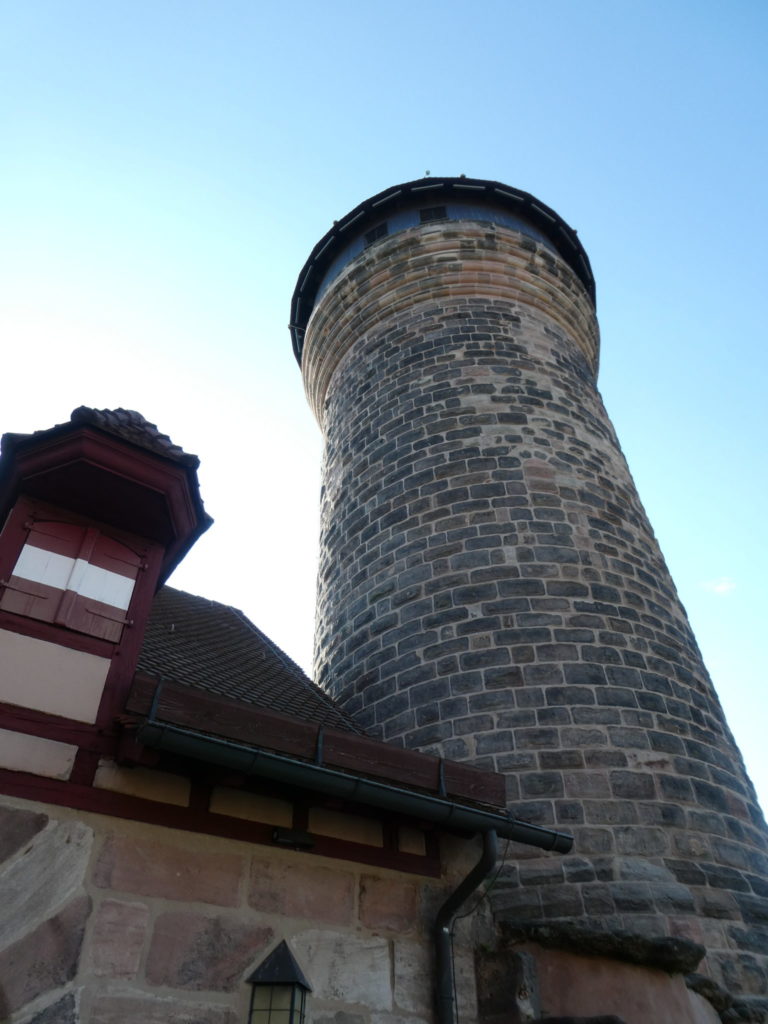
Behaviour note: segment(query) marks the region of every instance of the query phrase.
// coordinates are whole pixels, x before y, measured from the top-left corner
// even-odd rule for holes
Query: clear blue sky
[[[764,636],[766,632],[766,292],[768,7],[762,0],[482,2],[415,0],[379,4],[213,0],[6,0],[0,3],[0,325],[4,355],[2,429],[23,431],[50,426],[81,404],[135,407],[202,460],[202,491],[216,523],[171,582],[240,607],[296,659],[310,669],[320,450],[319,432],[306,407],[286,328],[294,280],[313,244],[339,216],[370,194],[428,171],[499,179],[537,195],[576,228],[593,261],[603,339],[600,387],[755,782],[768,806]]]

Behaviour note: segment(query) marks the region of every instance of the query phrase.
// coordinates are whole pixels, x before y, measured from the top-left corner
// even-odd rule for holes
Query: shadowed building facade
[[[596,387],[599,339],[592,274],[586,254],[572,229],[534,197],[497,183],[461,178],[428,178],[391,188],[358,206],[321,239],[301,273],[292,304],[292,334],[307,394],[325,438],[316,640],[316,679],[359,724],[384,740],[506,773],[510,808],[518,818],[574,832],[574,853],[555,861],[524,850],[506,867],[494,896],[496,913],[508,935],[598,951],[686,970],[674,952],[677,939],[699,943],[708,950],[703,969],[729,990],[765,994],[768,941],[768,862],[765,821]]]

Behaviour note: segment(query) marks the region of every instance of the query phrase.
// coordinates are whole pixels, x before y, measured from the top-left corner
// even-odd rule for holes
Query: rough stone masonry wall
[[[246,1020],[250,989],[243,980],[280,939],[287,940],[313,987],[309,1016],[314,1024],[432,1024],[431,921],[457,877],[438,882],[289,851],[67,811],[7,799],[0,808],[0,1022],[18,1024],[239,1024]],[[473,962],[465,932],[460,932],[456,951],[461,1020],[471,1024],[476,1018]]]
[[[691,938],[710,950],[704,969],[728,987],[759,994],[768,991],[768,861],[765,822],[595,386],[598,332],[589,300],[569,269],[546,248],[505,228],[468,222],[411,229],[369,247],[327,290],[308,325],[303,366],[306,389],[325,433],[325,452],[316,644],[316,679],[379,738],[506,772],[511,809],[520,818],[573,831],[576,846],[570,858],[537,858],[520,849],[503,877],[496,908],[517,921],[587,923],[596,930]]]

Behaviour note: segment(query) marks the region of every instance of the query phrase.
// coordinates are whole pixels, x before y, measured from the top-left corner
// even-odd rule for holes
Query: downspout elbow
[[[495,829],[483,833],[483,850],[480,860],[439,909],[435,921],[435,933],[436,991],[437,1024],[455,1024],[454,992],[455,986],[453,961],[451,943],[451,927],[457,911],[460,907],[490,873],[496,865],[498,844]]]

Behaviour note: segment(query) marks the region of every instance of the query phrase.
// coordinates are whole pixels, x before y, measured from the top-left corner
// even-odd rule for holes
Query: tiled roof
[[[241,701],[317,724],[362,734],[362,730],[334,704],[330,697],[312,682],[298,666],[237,609],[164,586],[155,597],[138,666],[143,671],[212,695]]]
[[[71,422],[91,425],[122,438],[136,445],[163,456],[196,468],[200,464],[197,456],[184,452],[182,448],[172,442],[169,436],[160,432],[155,424],[148,421],[138,412],[120,408],[113,410],[106,409],[101,410],[80,406],[71,413]]]
[[[194,469],[199,466],[199,459],[195,455],[185,452],[171,441],[170,437],[160,432],[156,425],[146,420],[140,413],[120,408],[113,410],[100,410],[82,406],[73,410],[69,422],[31,434],[8,433],[2,436],[3,449],[7,450],[30,439],[54,432],[59,432],[72,425],[89,425],[123,439],[139,447]]]

